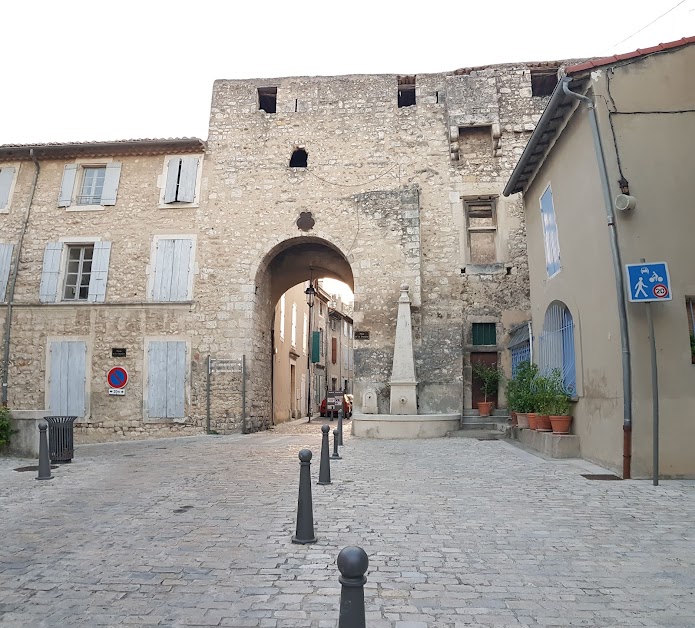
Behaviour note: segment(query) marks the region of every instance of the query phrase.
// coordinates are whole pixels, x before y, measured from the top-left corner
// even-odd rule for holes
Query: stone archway
[[[294,286],[311,279],[328,278],[338,279],[355,291],[355,277],[349,260],[336,245],[322,238],[305,236],[284,240],[268,251],[259,265],[255,278],[255,302],[252,324],[253,354],[250,387],[251,392],[250,401],[249,429],[264,429],[271,424],[273,382],[272,377],[273,343],[271,335],[275,306],[281,295]]]

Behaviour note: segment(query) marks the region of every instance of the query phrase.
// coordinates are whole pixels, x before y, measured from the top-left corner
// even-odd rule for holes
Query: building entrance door
[[[496,352],[472,352],[470,358],[472,367],[476,364],[483,364],[496,367],[498,364],[498,356]],[[472,402],[473,408],[477,408],[477,403],[485,401],[485,397],[480,379],[474,373],[472,379]],[[488,396],[488,401],[493,401],[497,408],[497,392],[494,395]]]

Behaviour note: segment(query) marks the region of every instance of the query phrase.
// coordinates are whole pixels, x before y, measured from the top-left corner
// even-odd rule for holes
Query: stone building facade
[[[545,82],[555,83],[554,65],[511,64],[408,77],[391,75],[215,81],[207,142],[195,139],[0,147],[0,223],[0,281],[6,288],[0,314],[4,329],[11,309],[5,394],[11,408],[50,410],[53,414],[78,413],[81,439],[201,432],[209,402],[212,429],[223,432],[247,430],[263,429],[272,423],[273,315],[281,294],[312,277],[333,277],[346,282],[354,291],[354,385],[355,411],[367,386],[377,390],[380,411],[387,411],[399,285],[410,284],[420,413],[461,412],[473,403],[472,356],[493,353],[508,368],[503,345],[508,330],[529,316],[528,281],[523,210],[519,201],[500,194],[547,100]],[[241,395],[240,373],[233,369],[213,374],[208,403],[206,357],[223,360],[245,360],[247,382]],[[130,376],[124,395],[111,394],[105,376],[112,366],[125,366]]]

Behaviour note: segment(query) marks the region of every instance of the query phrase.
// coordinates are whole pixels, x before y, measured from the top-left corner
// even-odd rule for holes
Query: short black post
[[[339,441],[339,445],[343,447],[343,418],[344,414],[342,404],[338,412],[338,421]]]
[[[330,454],[329,437],[330,427],[327,423],[321,426],[322,436],[322,442],[320,463],[319,478],[317,484],[322,485],[326,485],[331,484],[330,465]]]
[[[364,593],[364,585],[367,580],[365,576],[369,563],[367,554],[363,549],[357,546],[348,546],[341,550],[337,559],[337,565],[341,574],[339,581],[341,585],[340,611],[338,628],[366,628]]]
[[[303,449],[299,452],[300,466],[300,474],[297,515],[296,528],[296,534],[292,536],[291,541],[297,544],[308,544],[318,542],[314,532],[313,515],[313,509],[311,487],[310,463],[312,456],[312,452],[307,449]]]
[[[339,433],[337,429],[336,428],[333,432],[334,439],[333,440],[333,453],[330,458],[334,460],[338,460],[342,459],[338,452],[338,443]]]
[[[47,432],[48,426],[45,422],[38,425],[39,433],[39,459],[37,480],[49,480],[53,479],[51,473],[49,455]]]

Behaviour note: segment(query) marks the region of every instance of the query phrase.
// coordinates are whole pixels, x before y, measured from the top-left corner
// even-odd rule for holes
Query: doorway
[[[497,352],[474,352],[470,354],[471,368],[476,364],[483,364],[487,366],[498,367],[498,356]],[[473,371],[472,380],[472,404],[473,408],[477,408],[477,403],[485,401],[485,397],[481,381]],[[498,402],[497,391],[492,395],[488,396],[488,401],[494,402],[496,408]]]

